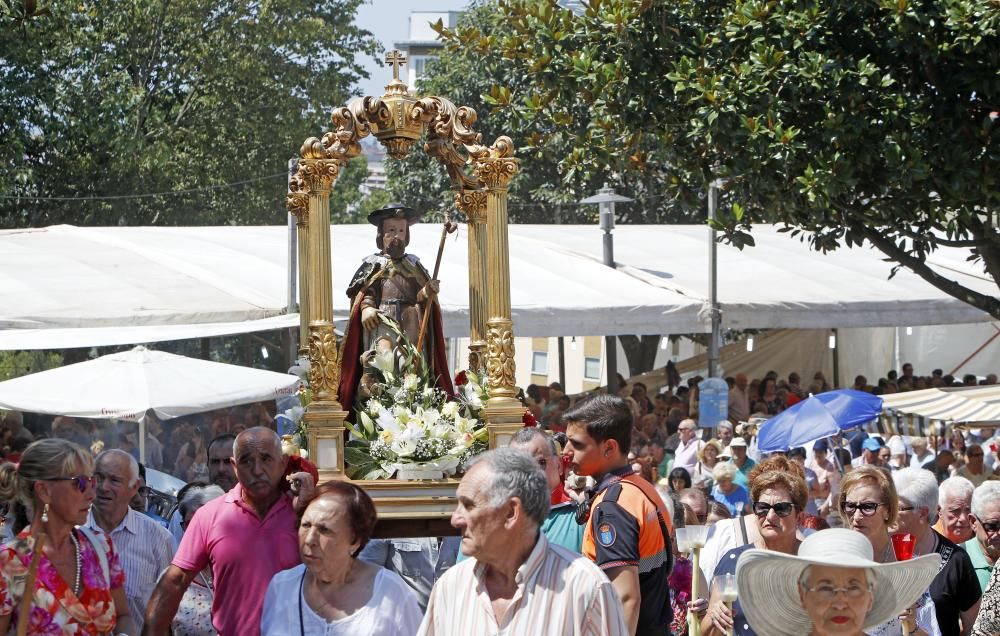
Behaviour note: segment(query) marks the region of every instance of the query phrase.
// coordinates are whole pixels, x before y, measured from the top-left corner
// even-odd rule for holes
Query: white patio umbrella
[[[140,429],[140,457],[144,459],[145,433],[144,418],[150,410],[161,420],[243,404],[273,399],[296,392],[301,381],[297,376],[186,357],[137,346],[130,351],[112,354],[95,359],[0,382],[0,409],[99,419],[109,418],[138,422]]]

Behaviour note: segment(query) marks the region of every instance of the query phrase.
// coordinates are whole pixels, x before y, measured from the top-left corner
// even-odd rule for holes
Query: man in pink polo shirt
[[[184,593],[195,576],[211,563],[214,593],[211,619],[220,636],[239,636],[259,634],[262,605],[266,590],[273,575],[300,563],[293,500],[280,490],[287,462],[281,451],[280,439],[274,431],[260,426],[243,431],[235,440],[233,458],[238,484],[224,496],[209,502],[196,512],[185,532],[175,557],[154,591],[146,610],[143,634],[155,635],[166,634]],[[313,491],[310,477],[303,490]]]

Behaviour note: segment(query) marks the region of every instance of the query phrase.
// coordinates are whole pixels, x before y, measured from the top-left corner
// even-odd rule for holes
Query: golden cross
[[[392,50],[386,54],[386,63],[393,66],[393,81],[399,81],[399,67],[406,63],[406,55],[397,50]]]

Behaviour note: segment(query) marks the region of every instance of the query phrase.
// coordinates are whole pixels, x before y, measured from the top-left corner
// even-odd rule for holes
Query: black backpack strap
[[[621,480],[608,488],[603,501],[617,502],[621,492],[621,483],[627,483],[639,490],[642,495],[652,504],[657,513],[657,517],[664,543],[664,549],[666,553],[667,571],[668,575],[672,571],[674,564],[674,558],[671,539],[669,532],[664,520],[662,511],[653,499],[638,485],[627,480]]]

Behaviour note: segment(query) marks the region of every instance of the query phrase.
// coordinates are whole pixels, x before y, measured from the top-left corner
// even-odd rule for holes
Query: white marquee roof
[[[0,231],[0,349],[49,348],[144,342],[293,326],[297,318],[286,313],[288,236],[286,227],[136,227],[84,228],[64,225],[37,229]],[[515,336],[550,336],[707,332],[703,306],[708,296],[706,227],[700,226],[618,226],[614,232],[617,272],[602,265],[601,231],[596,226],[514,225],[510,227],[511,294]],[[719,293],[725,328],[845,327],[965,323],[987,320],[988,315],[948,296],[905,269],[888,281],[890,267],[874,249],[856,248],[823,255],[769,226],[757,226],[753,233],[758,247],[741,250],[719,245]],[[446,242],[441,277],[446,336],[462,336],[468,333],[467,239],[464,226]],[[374,251],[374,227],[350,224],[332,229],[335,318],[344,319],[349,304],[343,290],[363,257]],[[996,284],[964,261],[961,250],[946,250],[933,255],[931,263],[961,283],[982,292],[996,294]],[[431,270],[440,236],[440,225],[414,225],[410,250]]]

